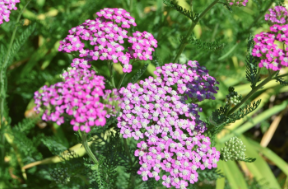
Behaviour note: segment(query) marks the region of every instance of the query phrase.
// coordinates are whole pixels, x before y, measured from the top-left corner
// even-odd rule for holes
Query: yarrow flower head
[[[288,65],[288,51],[287,53],[288,48],[279,47],[278,46],[275,42],[276,41],[280,41],[278,42],[285,44],[287,47],[288,41],[288,25],[279,25],[275,24],[270,27],[271,32],[262,32],[259,34],[255,35],[254,42],[255,40],[255,45],[252,51],[252,55],[261,58],[261,60],[259,64],[259,67],[264,67],[268,69],[271,69],[275,71],[280,70],[283,66],[287,67]]]
[[[129,63],[131,59],[152,60],[152,53],[157,46],[157,42],[154,38],[153,35],[145,31],[141,33],[142,32],[137,31],[130,36],[129,37],[127,27],[136,26],[135,19],[130,14],[130,13],[120,8],[105,8],[96,13],[98,17],[94,20],[87,20],[82,24],[69,30],[69,34],[64,40],[60,42],[59,51],[70,53],[74,51],[79,52],[79,56],[91,60],[111,61],[115,63],[121,62],[123,66],[123,72],[128,73],[132,71],[132,65]],[[130,47],[124,48],[124,40],[127,40],[128,44],[130,43]],[[90,47],[85,46],[84,41],[89,41]]]
[[[246,6],[246,5],[248,2],[248,0],[227,0],[227,1],[231,7],[233,5],[238,6]]]
[[[210,148],[210,138],[203,135],[203,133],[206,129],[205,123],[200,120],[198,113],[202,109],[198,105],[192,103],[188,105],[184,101],[190,97],[196,101],[201,101],[205,99],[214,99],[213,94],[219,89],[214,85],[217,83],[214,78],[208,75],[208,71],[203,67],[199,66],[198,61],[189,61],[188,65],[175,64],[171,63],[161,67],[157,67],[155,73],[158,77],[156,79],[150,77],[144,81],[134,84],[129,83],[126,88],[122,87],[119,92],[122,100],[120,107],[123,113],[118,118],[118,126],[124,138],[132,137],[137,140],[143,140],[136,145],[139,149],[135,151],[135,156],[139,156],[141,167],[138,171],[144,181],[153,176],[158,181],[161,177],[162,172],[169,174],[162,176],[162,184],[167,187],[175,186],[177,188],[184,188],[188,185],[187,181],[194,184],[198,179],[197,169],[213,168],[217,166],[220,154],[214,147]]]
[[[17,10],[16,3],[20,3],[20,0],[0,0],[0,24],[4,23],[3,22],[3,20],[7,22],[11,21],[9,19],[11,11],[12,10]]]
[[[74,59],[72,65],[74,67],[69,69],[62,74],[63,81],[50,86],[51,87],[45,86],[39,90],[42,92],[36,91],[34,97],[36,105],[35,109],[38,113],[43,110],[44,111],[42,119],[46,121],[53,121],[60,125],[64,122],[64,116],[71,118],[71,125],[73,125],[73,130],[78,132],[79,128],[82,131],[89,132],[92,126],[104,126],[106,122],[106,117],[115,114],[117,105],[113,102],[119,100],[116,94],[115,96],[116,90],[111,91],[111,90],[104,91],[105,87],[104,82],[104,77],[96,75],[95,71],[86,69],[89,67],[86,60]],[[109,102],[107,106],[102,101]],[[114,109],[110,106],[114,105]]]
[[[285,25],[288,23],[287,20],[288,13],[286,8],[282,6],[276,6],[274,7],[269,9],[269,11],[270,13],[265,15],[265,20],[268,21],[269,24],[272,25],[274,24]]]

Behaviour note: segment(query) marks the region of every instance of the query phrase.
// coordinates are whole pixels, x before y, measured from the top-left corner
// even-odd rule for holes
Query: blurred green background
[[[12,128],[24,119],[35,116],[33,109],[33,93],[44,85],[51,84],[59,81],[59,74],[71,64],[73,55],[58,52],[59,41],[64,39],[68,34],[68,30],[83,23],[87,19],[95,19],[95,13],[106,7],[113,8],[125,8],[136,20],[137,26],[135,30],[151,32],[158,41],[158,47],[154,54],[160,65],[171,62],[177,53],[181,37],[185,36],[191,22],[188,18],[175,10],[164,5],[162,0],[112,0],[108,1],[100,0],[33,0],[24,12],[20,20],[21,25],[17,31],[16,38],[28,27],[36,23],[36,28],[10,63],[7,72],[8,81],[7,100]],[[200,188],[235,189],[257,188],[270,189],[288,189],[288,107],[288,87],[284,87],[273,81],[268,83],[264,88],[251,97],[251,101],[262,99],[260,106],[246,118],[229,125],[219,134],[217,147],[218,151],[224,142],[235,135],[242,139],[247,148],[247,156],[258,158],[254,163],[236,162],[219,162],[218,167],[226,177],[213,182],[201,182],[196,185]],[[216,96],[216,100],[207,100],[201,103],[203,110],[200,117],[204,118],[211,115],[212,111],[225,103],[225,97],[228,93],[228,87],[234,86],[238,94],[246,95],[251,89],[245,75],[245,60],[247,53],[247,40],[250,33],[254,35],[262,31],[268,31],[269,27],[263,17],[269,7],[275,6],[275,2],[271,1],[250,0],[247,7],[232,7],[232,11],[220,3],[216,4],[205,16],[195,28],[193,34],[194,39],[192,43],[187,45],[179,60],[180,63],[184,63],[188,60],[196,60],[209,70],[209,74],[219,81],[219,92]],[[6,178],[13,188],[44,188],[64,188],[64,185],[57,185],[49,175],[48,165],[39,165],[25,170],[27,181],[21,169],[24,165],[50,157],[54,155],[50,148],[45,145],[41,139],[45,136],[56,138],[58,143],[67,148],[79,143],[72,129],[67,122],[60,127],[54,124],[38,121],[25,134],[25,141],[22,146],[12,146],[13,142],[8,145],[5,160],[7,165]],[[18,10],[11,12],[10,22],[0,25],[0,45],[7,49],[9,44],[17,16],[27,1],[21,0]],[[200,14],[212,0],[202,1],[185,1],[180,1],[182,6]],[[124,81],[125,85],[139,68],[143,67],[145,63],[149,63],[148,69],[140,79],[144,79],[153,74],[156,66],[147,60],[134,66],[132,73],[128,74]],[[99,73],[108,78],[109,73],[106,63],[94,60],[93,64]],[[114,65],[116,81],[120,78],[123,73],[119,65]],[[30,148],[38,153],[23,153],[20,148]],[[204,43],[216,42],[212,49],[206,49]],[[263,70],[261,78],[267,77],[267,72]],[[287,73],[288,69],[284,69],[279,73]],[[80,185],[74,185],[73,188],[80,188]],[[18,147],[18,152],[14,150]]]

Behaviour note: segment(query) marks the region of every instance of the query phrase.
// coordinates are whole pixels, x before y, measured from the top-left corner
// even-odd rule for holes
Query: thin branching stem
[[[117,88],[118,89],[120,89],[121,86],[125,77],[127,74],[128,73],[124,73],[121,79]]]
[[[284,74],[274,77],[276,78],[273,79],[278,79],[282,77],[288,76],[288,73]]]
[[[227,116],[231,115],[231,114],[244,104],[251,96],[266,84],[273,79],[273,76],[278,72],[274,72],[272,73],[264,80],[257,86],[250,91],[241,101],[240,103],[235,106],[229,111],[228,110]]]
[[[197,24],[201,19],[214,5],[218,3],[219,0],[216,0],[212,2],[195,20],[192,20],[192,24],[188,31],[187,35],[184,38],[179,48],[178,48],[179,50],[176,56],[173,61],[174,62],[176,62],[180,56],[187,44],[189,36],[191,36],[191,35],[193,31],[193,30]]]
[[[113,75],[113,62],[111,61],[106,62],[108,63],[108,67],[110,72],[110,77],[112,84],[113,88],[116,88]]]
[[[121,89],[120,88],[123,82],[125,77],[126,77],[127,73],[128,72],[124,73],[118,85],[117,89]],[[133,59],[131,63],[132,66],[135,61],[135,59]]]

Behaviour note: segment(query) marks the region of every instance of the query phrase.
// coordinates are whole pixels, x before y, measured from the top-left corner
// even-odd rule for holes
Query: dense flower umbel
[[[195,61],[189,61],[188,65],[175,64],[171,63],[161,67],[157,67],[155,73],[159,77],[155,79],[150,77],[144,81],[140,81],[139,84],[128,84],[127,88],[122,87],[119,92],[123,102],[119,104],[123,110],[121,115],[117,118],[120,131],[124,138],[132,137],[137,140],[141,139],[144,140],[137,144],[139,150],[135,150],[135,155],[139,156],[141,167],[137,173],[142,175],[142,179],[147,181],[148,177],[153,177],[158,181],[160,178],[160,172],[169,174],[162,177],[163,183],[166,187],[174,186],[177,188],[184,188],[188,185],[187,180],[191,183],[197,182],[198,178],[197,169],[202,169],[216,167],[220,154],[216,149],[210,147],[210,139],[202,134],[206,129],[205,125],[199,118],[198,112],[202,110],[195,104],[186,105],[184,95],[190,96],[200,101],[206,98],[213,98],[213,94],[218,88],[214,86],[216,83],[215,79],[208,75],[207,70],[202,67]],[[176,91],[171,88],[176,86]]]
[[[70,35],[67,36],[64,40],[60,42],[59,51],[65,52],[69,53],[75,51],[79,52],[79,57],[87,57],[93,60],[103,60],[113,61],[114,63],[121,62],[123,66],[123,71],[128,73],[132,71],[132,65],[128,63],[132,59],[148,60],[147,59],[152,60],[152,52],[157,45],[157,41],[154,39],[153,35],[145,31],[143,33],[136,31],[132,36],[128,36],[128,30],[125,28],[129,28],[132,26],[136,26],[135,19],[131,17],[129,12],[119,8],[106,8],[96,13],[99,17],[94,20],[87,20],[82,24],[69,30]],[[123,45],[125,38],[132,45],[125,50]],[[88,41],[92,47],[86,47],[82,40]]]
[[[4,23],[3,22],[3,20],[7,22],[9,22],[9,19],[11,11],[9,10],[17,10],[16,3],[20,3],[20,0],[0,0],[0,24]]]
[[[248,2],[248,0],[227,0],[227,1],[231,7],[233,5],[238,6],[246,6],[246,5]]]
[[[270,13],[265,15],[265,21],[266,19],[269,23],[269,24],[273,25],[274,24],[278,24],[283,25],[288,23],[287,20],[288,13],[286,8],[282,6],[276,6],[273,8],[269,9],[269,11]]]
[[[64,122],[64,114],[72,118],[71,123],[75,131],[79,130],[89,132],[91,126],[104,126],[106,122],[107,113],[115,114],[116,112],[115,106],[118,104],[113,102],[119,100],[118,95],[112,95],[118,91],[112,90],[103,91],[105,88],[103,76],[97,76],[94,70],[82,69],[80,68],[90,67],[85,60],[78,59],[74,59],[72,65],[75,67],[62,74],[64,82],[60,82],[50,86],[50,87],[45,86],[41,88],[41,93],[37,91],[34,96],[36,105],[37,105],[35,109],[39,112],[41,110],[45,110],[42,119],[48,121],[53,121],[60,125]],[[105,100],[109,102],[107,106],[99,100]],[[113,108],[108,112],[107,112],[109,108]],[[78,66],[78,69],[74,68]]]
[[[284,47],[279,48],[277,44],[274,43],[276,40],[283,43],[287,46],[288,42],[288,25],[283,25],[281,26],[276,24],[270,27],[271,32],[267,33],[268,32],[262,32],[259,34],[255,35],[254,42],[255,40],[255,45],[253,49],[252,54],[254,56],[260,57],[261,58],[261,62],[259,63],[259,67],[264,67],[268,69],[271,69],[275,71],[280,70],[283,66],[287,67],[288,65],[288,51],[287,53],[288,48],[282,49],[280,49]]]

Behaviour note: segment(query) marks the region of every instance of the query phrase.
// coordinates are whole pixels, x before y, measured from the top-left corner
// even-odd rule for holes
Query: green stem
[[[217,61],[219,61],[223,60],[229,56],[235,49],[239,44],[240,43],[236,43],[227,53],[220,57],[219,57]]]
[[[82,143],[88,155],[92,160],[95,164],[95,166],[96,164],[98,169],[98,161],[93,153],[90,148],[87,141],[87,134],[84,132],[78,131],[80,136],[81,136],[82,140]]]
[[[162,31],[164,24],[166,21],[169,15],[169,9],[167,9],[167,13],[164,18],[164,19],[161,23],[159,30],[158,28],[158,33],[157,40],[158,42],[161,40],[159,40],[162,33]]]
[[[183,51],[185,47],[186,46],[188,41],[188,37],[192,34],[193,30],[197,24],[201,19],[214,5],[218,3],[219,0],[216,0],[212,2],[195,20],[192,20],[192,24],[188,31],[187,35],[186,35],[181,44],[179,48],[178,48],[179,50],[176,56],[173,61],[174,62],[176,62]]]
[[[288,76],[288,73],[284,74],[283,74],[276,77],[273,79],[277,79],[285,76]]]
[[[113,87],[116,88],[113,75],[113,69],[112,71],[113,65],[112,67],[113,62],[112,61],[108,61],[108,66],[110,73],[110,77],[112,84]]]
[[[212,37],[211,40],[213,41],[217,32],[219,25],[219,23],[217,23],[213,31]]]
[[[133,0],[130,0],[130,4],[129,8],[130,14],[132,12],[133,4]]]
[[[125,77],[127,74],[126,72],[122,77],[118,86],[117,89],[120,89],[121,86]]]
[[[7,82],[6,73],[7,68],[9,61],[12,45],[14,41],[19,22],[22,14],[25,9],[31,1],[32,0],[29,0],[25,5],[19,14],[17,18],[15,27],[12,34],[12,39],[11,37],[10,43],[8,47],[8,52],[7,50],[6,55],[0,69],[0,86],[1,84],[0,91],[0,134],[0,141],[2,145],[1,149],[0,162],[0,168],[1,166],[0,175],[0,179],[2,176],[3,171],[4,173],[4,164],[5,150],[5,146],[4,127],[5,127],[4,114],[5,113],[4,106],[6,98],[6,92],[5,83]],[[1,186],[0,187],[2,187],[2,183],[0,183]]]
[[[119,84],[118,85],[117,89],[121,89],[120,88],[123,82],[125,77],[127,74],[126,72],[122,77]],[[135,61],[135,59],[133,59],[131,63],[132,66]]]
[[[255,26],[259,19],[265,14],[266,14],[267,11],[273,3],[275,1],[271,0],[267,7],[266,7],[264,11],[262,11],[262,13],[258,15],[258,16],[254,21],[249,27],[250,28],[246,29],[246,32],[245,33],[249,32],[253,26]]]
[[[245,103],[255,92],[266,84],[273,79],[272,77],[278,72],[274,72],[270,75],[257,86],[250,91],[241,101],[241,102],[232,108],[226,115],[229,116],[231,114]]]

